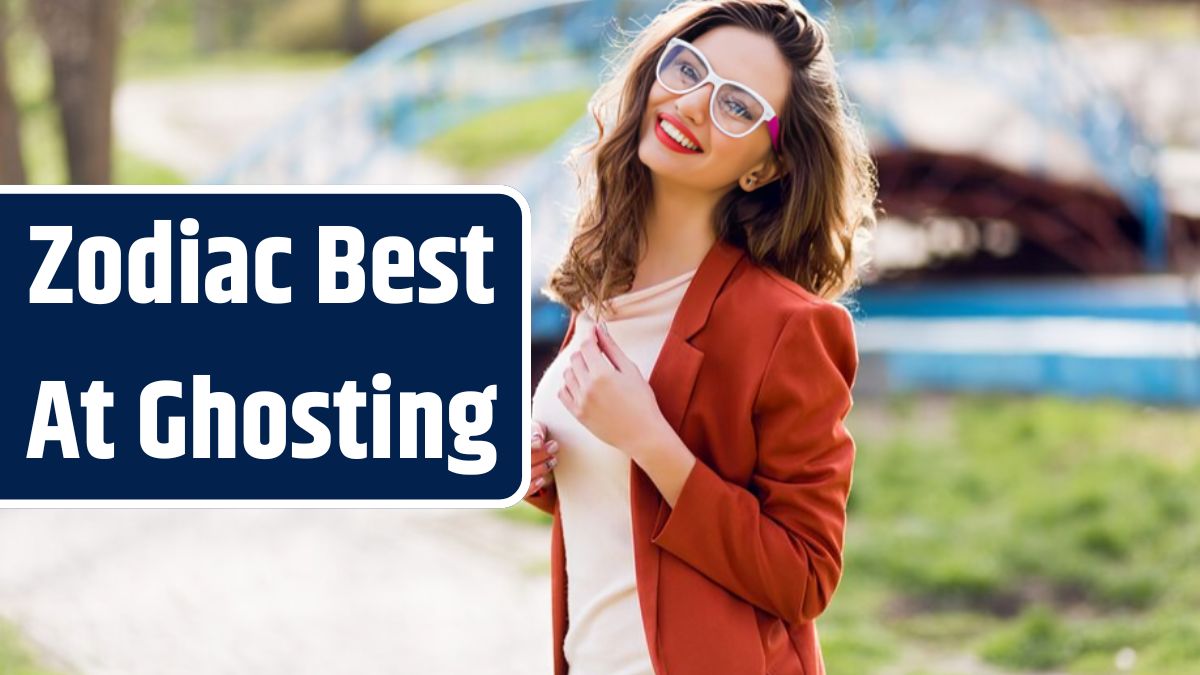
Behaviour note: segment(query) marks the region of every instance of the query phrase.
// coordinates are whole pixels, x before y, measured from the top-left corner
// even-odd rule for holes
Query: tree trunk
[[[31,0],[30,5],[50,56],[54,81],[54,97],[59,109],[67,152],[70,182],[74,184],[106,184],[112,181],[112,107],[118,39],[120,0]]]
[[[22,184],[27,182],[21,154],[19,130],[18,110],[8,84],[7,74],[6,48],[8,35],[7,8],[8,0],[0,0],[0,184]]]
[[[368,40],[366,24],[361,0],[343,0],[342,40],[344,49],[352,53],[362,52],[368,45]]]

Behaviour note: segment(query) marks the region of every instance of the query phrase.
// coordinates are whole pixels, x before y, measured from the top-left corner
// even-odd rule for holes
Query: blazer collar
[[[702,260],[684,295],[668,330],[668,338],[673,336],[684,341],[689,340],[705,326],[716,298],[732,270],[745,254],[743,250],[718,238]],[[578,312],[571,311],[566,332],[560,344],[559,351],[565,348],[574,334]]]
[[[745,254],[742,249],[718,238],[702,260],[685,293],[673,319],[669,332],[684,340],[689,340],[705,326],[716,298],[733,269]]]

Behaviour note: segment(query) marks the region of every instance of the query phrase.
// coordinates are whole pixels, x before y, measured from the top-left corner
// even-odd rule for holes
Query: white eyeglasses
[[[779,121],[775,111],[765,98],[746,85],[723,78],[715,73],[705,56],[693,45],[679,38],[671,38],[667,44],[657,64],[656,77],[659,83],[670,92],[678,94],[689,93],[711,82],[714,86],[710,98],[710,117],[720,131],[733,138],[745,137],[757,129],[760,124],[766,121],[772,146],[778,152]]]

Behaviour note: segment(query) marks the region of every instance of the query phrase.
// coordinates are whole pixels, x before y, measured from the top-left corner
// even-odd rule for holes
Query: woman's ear
[[[751,192],[778,179],[780,175],[780,169],[778,161],[772,154],[763,161],[752,167],[740,177],[738,183],[742,190],[746,192]]]

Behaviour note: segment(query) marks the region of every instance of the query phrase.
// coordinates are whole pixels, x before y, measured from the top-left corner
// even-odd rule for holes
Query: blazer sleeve
[[[753,422],[759,452],[750,488],[726,481],[701,460],[694,464],[670,513],[652,535],[653,542],[745,600],[789,623],[813,620],[826,609],[841,578],[847,500],[851,484],[855,445],[843,422],[852,405],[851,391],[858,365],[853,322],[847,310],[836,303],[809,305],[788,318],[774,348],[754,403]]]
[[[540,489],[525,497],[524,500],[544,512],[553,515],[557,502],[557,483],[552,483]],[[568,327],[557,353],[561,353],[569,343],[574,331],[575,323],[577,316],[577,312],[572,312],[568,323]]]

